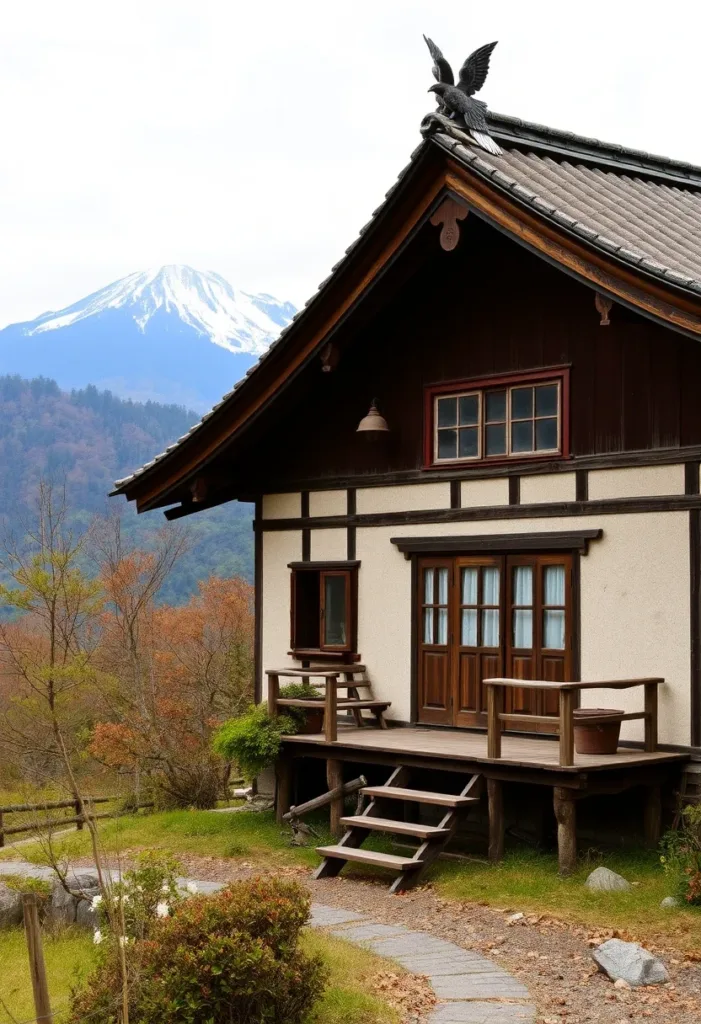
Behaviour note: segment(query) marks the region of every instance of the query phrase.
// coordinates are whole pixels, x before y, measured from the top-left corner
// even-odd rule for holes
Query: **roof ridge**
[[[553,150],[568,154],[577,153],[582,159],[611,161],[619,167],[623,164],[633,170],[653,172],[688,183],[692,181],[701,185],[701,166],[616,143],[607,142],[591,136],[579,135],[570,131],[558,129],[512,116],[489,111],[487,117],[492,132],[497,138],[518,144],[529,143],[535,147]]]

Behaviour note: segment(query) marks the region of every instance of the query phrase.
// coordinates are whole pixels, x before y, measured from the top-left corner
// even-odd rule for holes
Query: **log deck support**
[[[561,876],[567,876],[573,873],[576,867],[577,859],[576,820],[576,810],[575,795],[573,791],[563,787],[554,787],[554,811],[557,824],[558,858],[559,872]]]
[[[275,764],[276,792],[275,808],[276,812],[276,821],[282,824],[284,815],[289,811],[292,800],[292,784],[293,780],[292,761],[291,757],[283,755],[279,757]]]
[[[329,791],[339,790],[339,794],[330,802],[330,831],[332,836],[337,837],[342,836],[345,830],[341,824],[341,819],[344,813],[344,796],[342,791],[343,783],[343,763],[335,759],[328,759],[326,763],[326,777]]]
[[[488,855],[490,863],[497,863],[503,860],[504,852],[505,826],[503,798],[503,783],[500,779],[487,778],[489,833],[489,840]]]

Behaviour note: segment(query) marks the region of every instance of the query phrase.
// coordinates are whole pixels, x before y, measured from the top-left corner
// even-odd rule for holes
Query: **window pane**
[[[564,650],[565,646],[565,614],[564,610],[544,610],[543,646],[548,649]]]
[[[500,642],[499,617],[499,609],[487,609],[482,611],[482,646],[487,647],[498,647]]]
[[[477,647],[477,609],[462,609],[461,636],[461,645],[473,647]]]
[[[512,452],[528,452],[533,451],[533,422],[526,419],[526,421],[512,423],[511,434],[511,444]]]
[[[521,606],[530,606],[533,602],[533,570],[531,566],[519,566],[514,568],[513,583],[513,604]]]
[[[468,427],[459,430],[459,456],[462,458],[474,458],[478,456],[478,427]]]
[[[495,425],[487,425],[485,433],[486,435],[485,439],[486,455],[490,456],[497,455],[502,455],[506,453],[506,424],[497,424]]]
[[[448,398],[439,398],[437,401],[437,426],[442,427],[456,426],[457,422],[457,398],[452,397]]]
[[[461,425],[474,424],[478,424],[479,400],[478,395],[470,395],[459,398],[459,421]]]
[[[558,445],[557,436],[557,419],[554,418],[536,420],[536,450],[552,450],[557,449]]]
[[[536,388],[536,416],[556,416],[558,412],[558,389],[557,385],[548,385]]]
[[[447,605],[448,601],[448,568],[440,568],[437,570],[438,584],[438,604]]]
[[[532,648],[533,640],[533,613],[531,609],[515,609],[513,613],[513,646],[516,648]]]
[[[565,606],[565,567],[561,565],[559,566],[547,566],[544,571],[544,605],[550,606],[552,605],[561,606]]]
[[[485,418],[487,422],[504,421],[506,418],[506,391],[496,391],[486,393],[486,414]]]
[[[496,567],[488,567],[483,570],[483,596],[482,603],[488,605],[499,605],[500,575],[500,570]]]
[[[438,459],[449,459],[457,457],[457,430],[453,429],[443,429],[438,431]]]
[[[347,642],[346,619],[346,576],[329,575],[324,578],[325,596],[324,641],[325,645],[338,646],[345,646]]]
[[[434,585],[434,569],[429,568],[424,570],[424,603],[429,604],[433,603]]]
[[[461,603],[465,605],[476,605],[478,602],[477,590],[478,576],[478,568],[463,568],[462,573]]]
[[[448,612],[447,608],[440,608],[438,611],[438,634],[437,643],[441,645],[447,645],[448,627]]]
[[[527,388],[514,388],[511,392],[511,415],[512,419],[519,419],[528,418],[533,416],[533,394],[534,390],[531,386]]]
[[[424,644],[433,644],[433,632],[434,612],[433,608],[426,608],[424,611]]]

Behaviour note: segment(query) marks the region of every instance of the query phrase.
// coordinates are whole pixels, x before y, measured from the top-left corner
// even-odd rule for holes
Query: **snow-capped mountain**
[[[253,294],[233,288],[224,278],[214,272],[199,272],[187,266],[171,266],[131,274],[61,310],[44,313],[33,321],[10,325],[0,332],[0,373],[17,373],[24,377],[45,376],[55,378],[63,389],[91,384],[137,400],[176,402],[203,412],[218,400],[267,348],[296,312],[294,306],[266,294]]]

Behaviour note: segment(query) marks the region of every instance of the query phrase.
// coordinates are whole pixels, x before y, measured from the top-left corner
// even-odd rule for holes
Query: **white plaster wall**
[[[347,531],[344,527],[339,529],[331,529],[311,530],[311,538],[310,553],[312,561],[338,561],[347,559]]]
[[[357,554],[361,561],[359,580],[359,650],[368,669],[377,696],[393,701],[389,716],[406,721],[410,715],[411,623],[411,565],[390,541],[390,537],[509,534],[603,528],[603,539],[591,543],[588,555],[581,557],[581,659],[583,680],[663,675],[668,683],[660,688],[660,741],[670,743],[689,744],[690,637],[689,594],[688,513],[677,512],[492,521],[394,527],[357,528]],[[595,698],[585,695],[583,703],[642,711],[642,688],[628,691],[597,691]],[[625,723],[624,738],[642,738],[642,723]]]
[[[288,563],[301,560],[302,550],[301,531],[272,531],[262,533],[262,666],[263,696],[267,690],[266,669],[296,664],[287,654],[290,647],[290,573]]]
[[[309,502],[310,516],[324,516],[345,515],[347,511],[347,492],[345,488],[338,490],[311,491],[309,495]]]
[[[295,493],[271,494],[263,496],[263,506],[262,513],[264,519],[297,518],[301,517],[301,494],[297,492]]]
[[[477,480],[463,481],[461,485],[461,503],[463,507],[494,506],[509,504],[509,490],[508,477],[496,477]]]
[[[576,500],[576,473],[561,473],[526,475],[520,478],[520,500],[522,504],[571,501]]]
[[[632,467],[616,469],[591,470],[588,475],[588,492],[590,500],[611,498],[682,494],[685,490],[684,475],[684,466],[680,464],[669,465]]]
[[[360,488],[356,493],[356,507],[359,514],[417,510],[443,509],[450,507],[450,485],[446,482]]]

